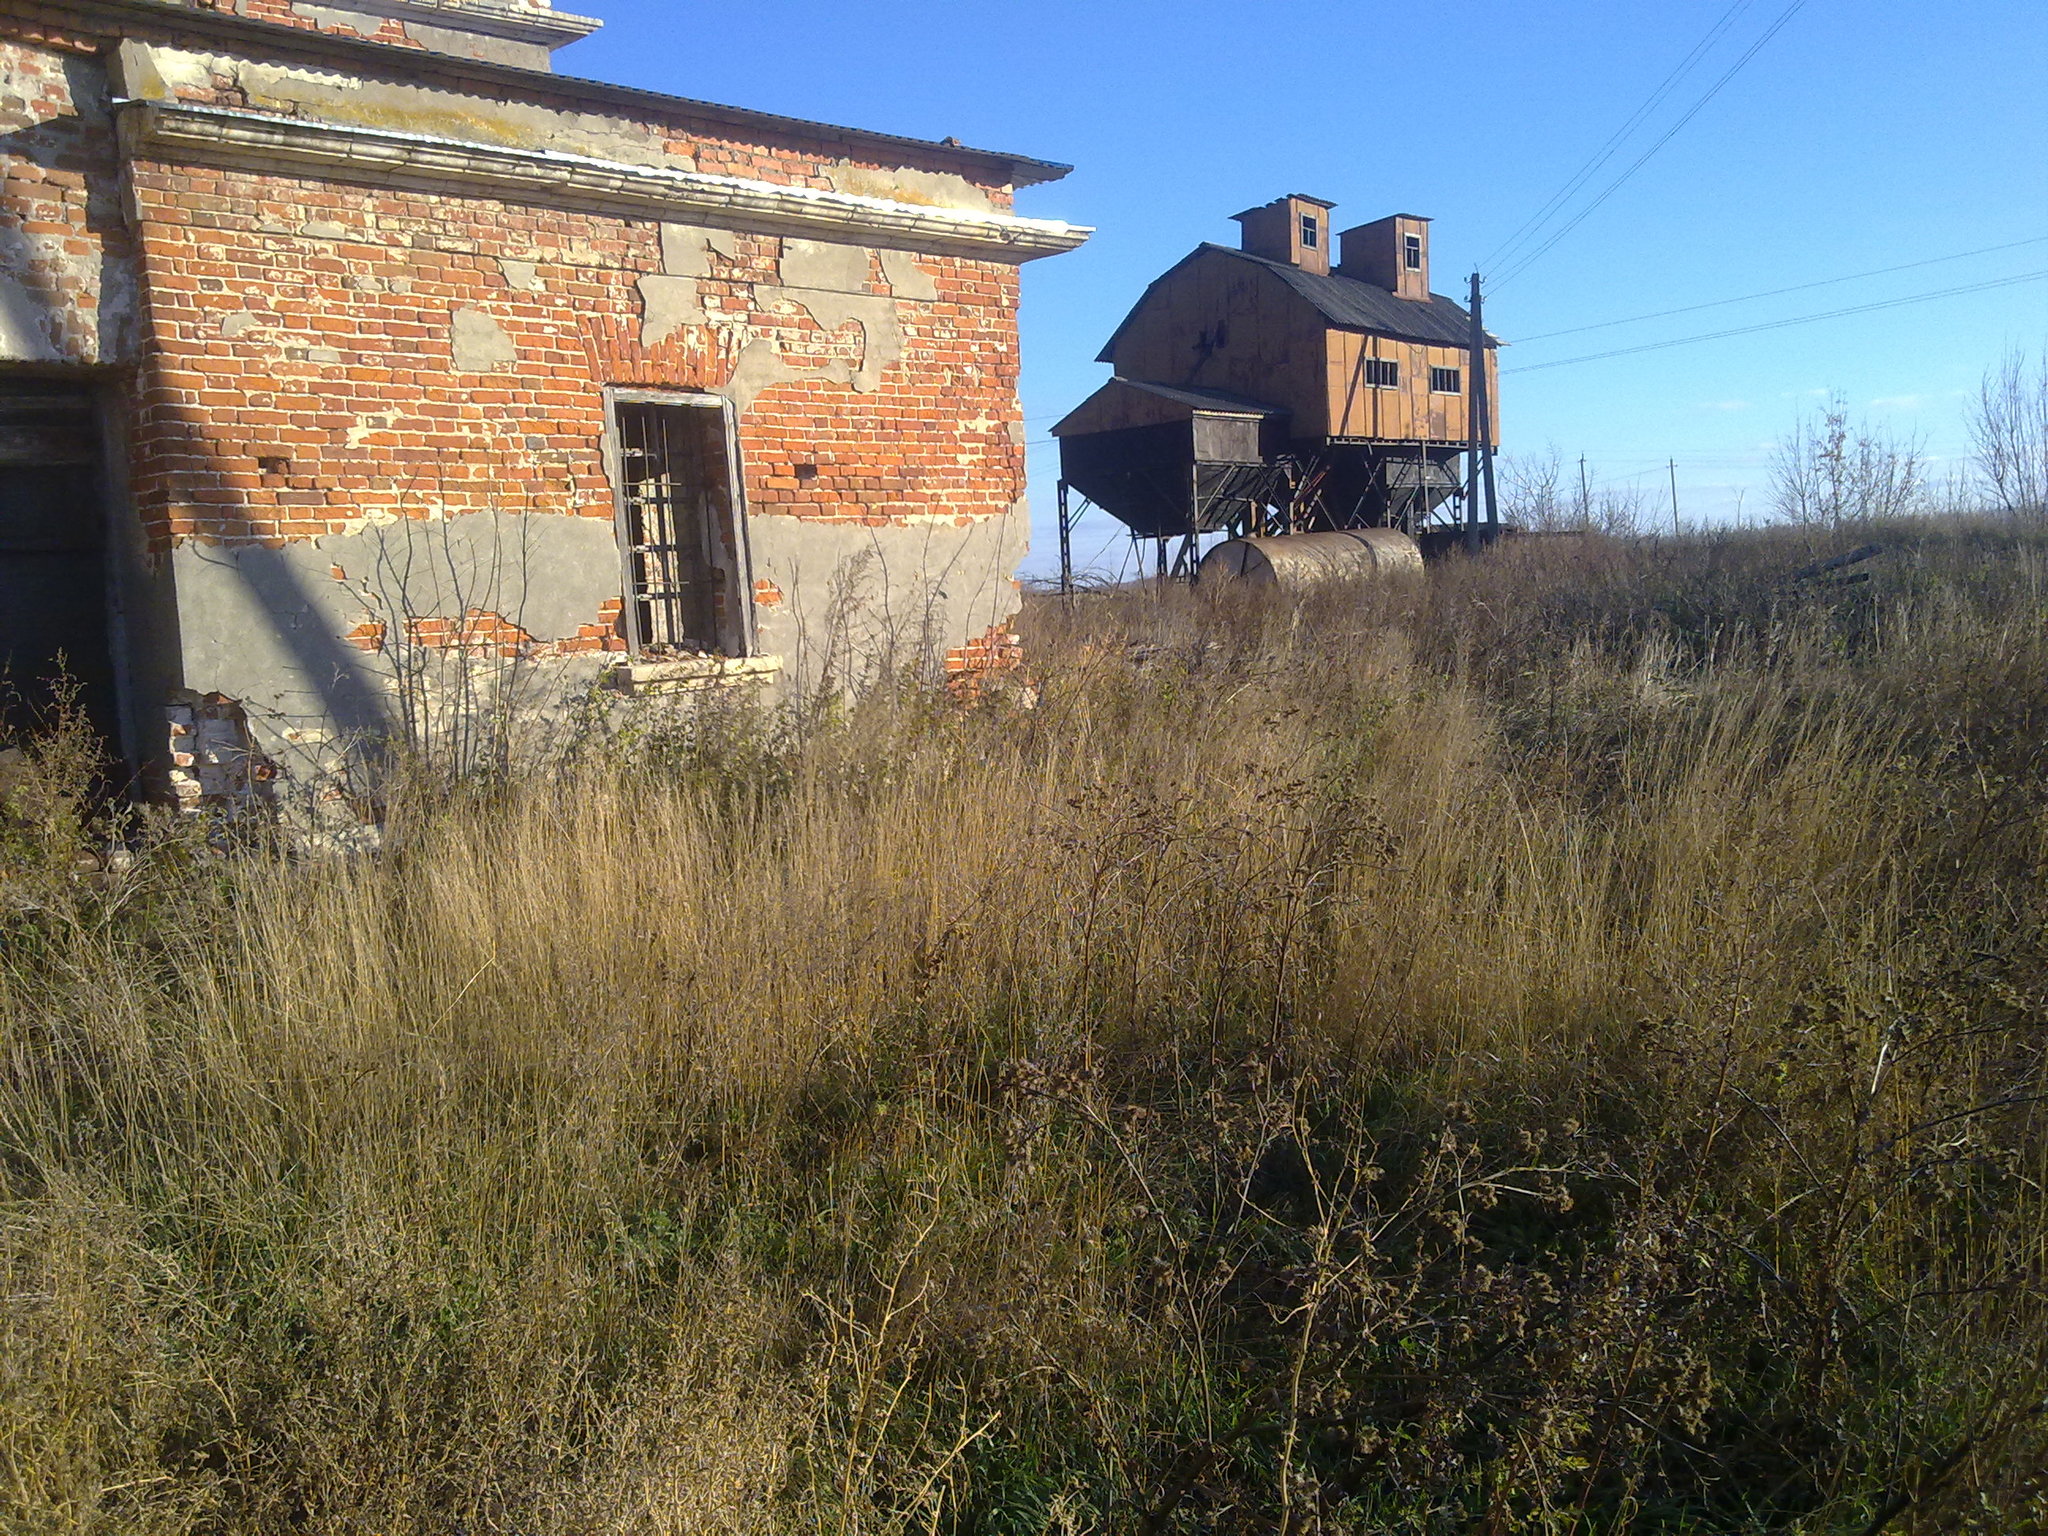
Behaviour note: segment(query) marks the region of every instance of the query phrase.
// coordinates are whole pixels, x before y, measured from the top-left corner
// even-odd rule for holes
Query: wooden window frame
[[[728,547],[734,567],[723,572],[728,613],[719,627],[717,654],[743,658],[758,655],[747,513],[736,412],[727,398],[701,391],[659,390],[606,386],[604,462],[613,490],[614,517],[621,564],[621,620],[631,657],[646,656],[649,638],[641,632],[639,583],[635,567],[633,515],[629,497],[619,410],[622,405],[718,411],[726,475],[726,510],[731,523]]]
[[[1321,250],[1321,228],[1320,219],[1313,215],[1300,215],[1299,220],[1299,235],[1302,248],[1309,250]]]
[[[1463,367],[1430,365],[1430,390],[1432,394],[1455,395],[1463,395]],[[1440,380],[1447,375],[1451,380],[1449,387],[1444,387]]]
[[[1403,235],[1403,260],[1405,269],[1409,271],[1421,271],[1423,266],[1422,238],[1418,235],[1410,233]]]
[[[1369,387],[1379,389],[1400,389],[1400,361],[1396,359],[1375,357],[1366,357],[1362,362],[1365,384]]]

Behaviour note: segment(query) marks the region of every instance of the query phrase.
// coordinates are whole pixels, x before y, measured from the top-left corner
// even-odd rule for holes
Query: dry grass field
[[[955,706],[909,687],[790,724],[715,709],[586,743],[557,773],[401,795],[382,857],[299,859],[158,824],[117,873],[86,873],[77,742],[35,744],[0,796],[0,1526],[17,1533],[596,1536],[606,1533],[1738,1533],[2023,1532],[2048,1528],[2048,528],[1956,520],[1671,540],[1529,539],[1435,569],[1426,586],[1238,609],[1132,592],[1037,604],[1027,622],[1036,693]],[[1819,558],[1873,540],[1883,556],[1797,580]]]

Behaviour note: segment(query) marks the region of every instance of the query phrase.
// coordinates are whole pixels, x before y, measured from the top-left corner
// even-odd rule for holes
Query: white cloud
[[[1699,408],[1706,410],[1720,412],[1730,412],[1751,409],[1751,403],[1745,400],[1703,401]]]

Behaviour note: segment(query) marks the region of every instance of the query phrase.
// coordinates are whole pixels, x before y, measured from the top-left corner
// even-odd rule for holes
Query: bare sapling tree
[[[1503,515],[1508,524],[1532,531],[1549,532],[1577,526],[1576,511],[1562,491],[1562,471],[1560,455],[1554,445],[1541,455],[1507,455],[1501,459]]]
[[[2025,352],[2015,347],[1996,365],[1986,371],[1970,418],[1977,462],[1997,507],[2008,514],[2048,515],[2048,347],[2030,364]]]
[[[1633,537],[1643,530],[1643,499],[1639,487],[1584,489],[1568,485],[1559,452],[1554,445],[1540,455],[1507,456],[1502,462],[1504,517],[1512,525],[1534,532],[1597,532],[1619,537]]]
[[[1802,526],[1828,528],[1904,515],[1915,505],[1924,480],[1926,462],[1917,436],[1895,437],[1883,428],[1850,420],[1846,401],[1837,393],[1816,416],[1802,416],[1778,442],[1771,458],[1773,506],[1780,520]]]

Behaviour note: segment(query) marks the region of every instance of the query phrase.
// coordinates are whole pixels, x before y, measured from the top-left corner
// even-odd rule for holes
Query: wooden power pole
[[[1481,275],[1475,271],[1470,277],[1470,379],[1468,423],[1471,459],[1467,482],[1467,511],[1465,545],[1468,552],[1477,550],[1481,543],[1481,498],[1483,492],[1486,538],[1498,533],[1498,515],[1492,444],[1490,391],[1488,385],[1486,334],[1484,329]]]

